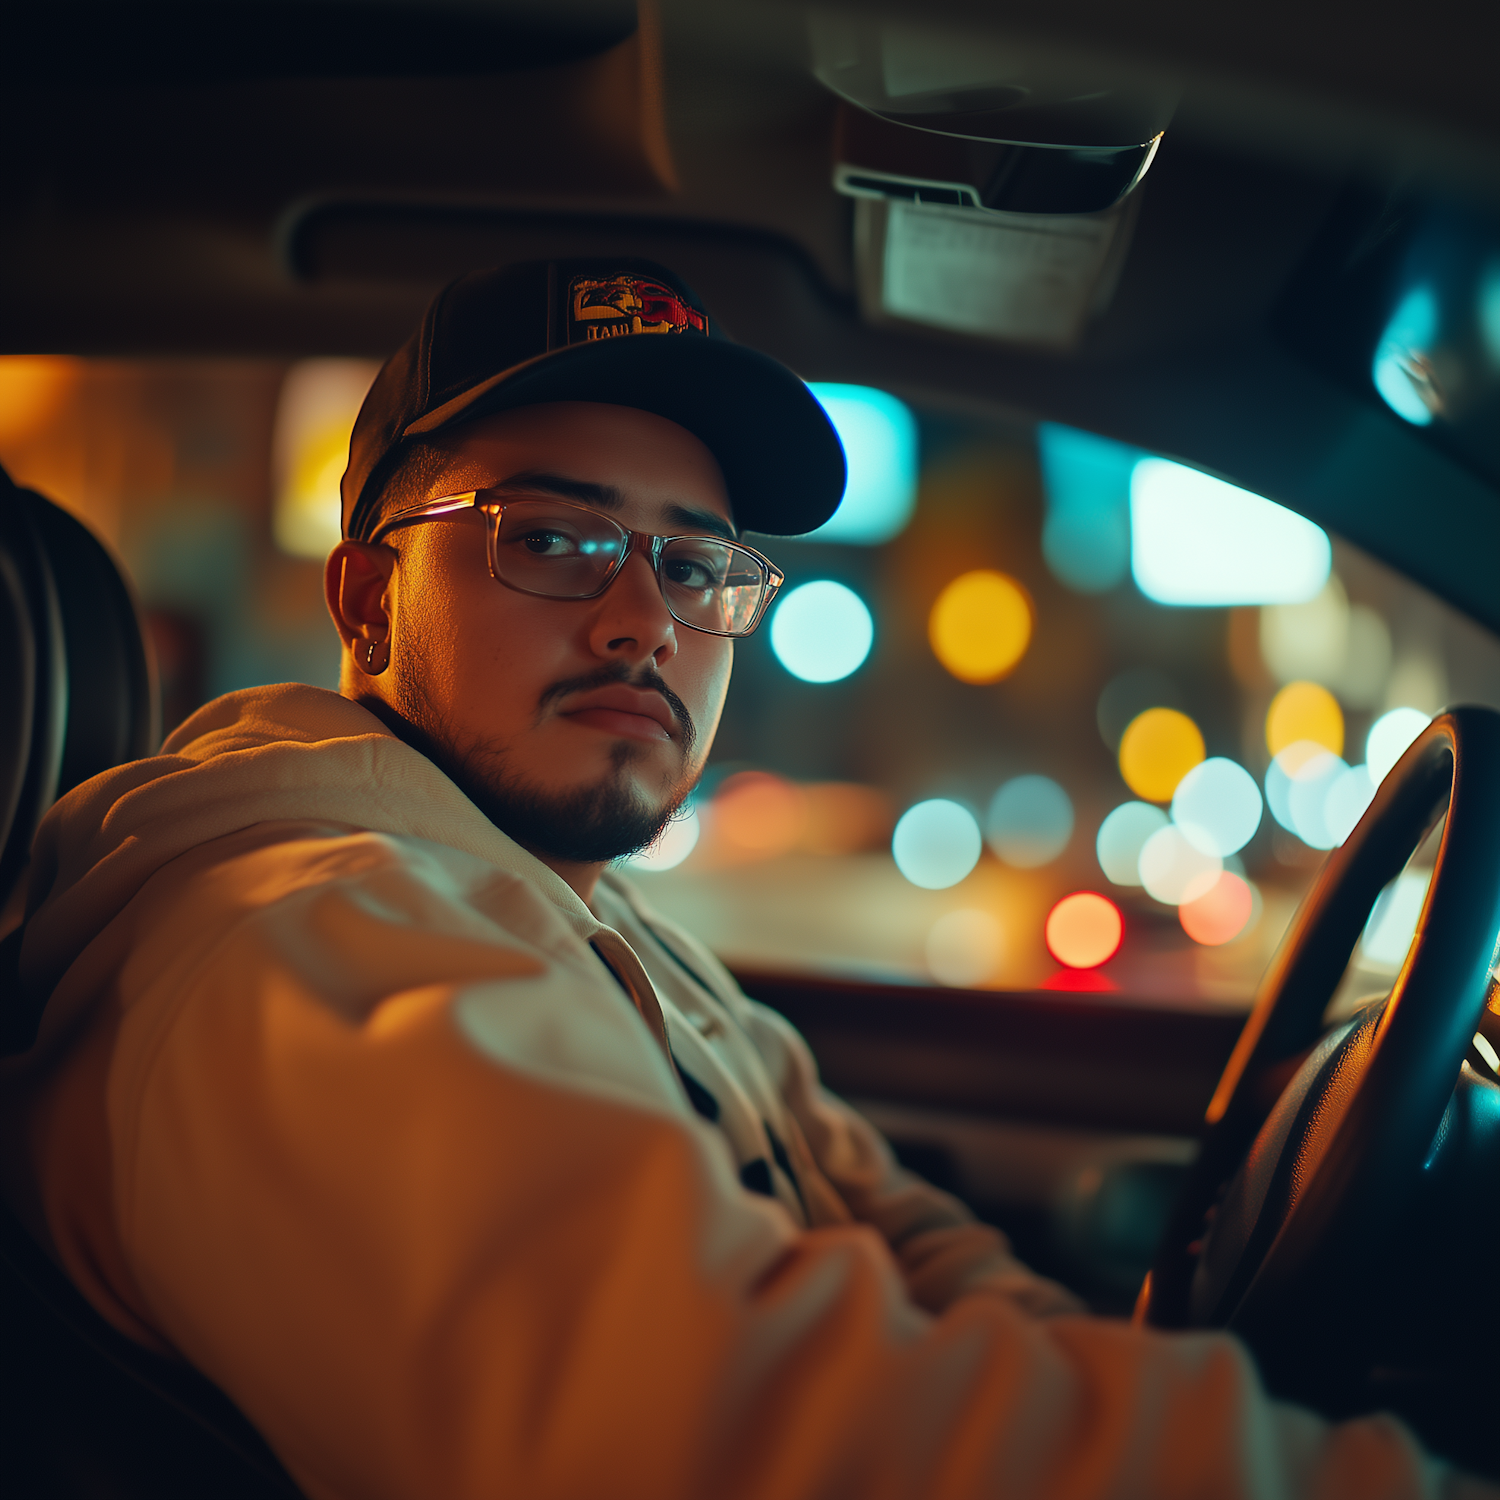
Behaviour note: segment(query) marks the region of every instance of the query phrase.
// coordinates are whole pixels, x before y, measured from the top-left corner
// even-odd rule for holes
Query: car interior
[[[1446,0],[1420,11],[1325,0],[1247,8],[955,0],[228,0],[54,1],[7,17],[8,170],[0,207],[0,1051],[22,1055],[39,1025],[16,986],[29,846],[42,815],[74,785],[137,757],[218,692],[286,678],[337,686],[337,648],[318,585],[354,412],[373,375],[448,280],[476,268],[541,257],[642,256],[681,274],[732,337],[781,359],[810,384],[844,438],[852,478],[841,512],[809,539],[756,539],[789,576],[765,627],[743,646],[718,743],[691,807],[632,867],[648,898],[721,952],[748,994],[781,1010],[810,1041],[828,1085],[870,1115],[906,1164],[961,1198],[1103,1315],[1240,1333],[1272,1391],[1331,1415],[1394,1410],[1441,1456],[1500,1477],[1484,1284],[1500,1214],[1500,591],[1500,103],[1490,75],[1500,14]],[[9,1211],[0,1214],[0,1469],[7,1492],[88,1497],[300,1493],[255,1429],[201,1373],[140,1347],[101,1319]]]

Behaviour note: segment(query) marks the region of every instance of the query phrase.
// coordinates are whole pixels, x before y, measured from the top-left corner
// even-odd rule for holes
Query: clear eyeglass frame
[[[667,609],[677,623],[702,633],[729,638],[748,637],[760,624],[786,577],[779,568],[758,550],[720,536],[687,533],[662,536],[630,530],[592,506],[547,495],[496,487],[464,492],[427,501],[392,514],[377,525],[367,540],[375,544],[396,528],[424,520],[445,517],[473,508],[487,518],[487,548],[490,574],[500,585],[536,597],[584,600],[604,594],[635,550],[643,552],[650,564]],[[501,543],[506,515],[535,502],[550,512],[577,513],[592,527],[619,539],[601,573],[594,566],[595,587],[531,588],[508,575],[501,559]],[[710,543],[747,574],[753,572],[759,579],[759,591],[749,617],[729,629],[719,629],[680,614],[662,572],[663,555],[673,543]]]

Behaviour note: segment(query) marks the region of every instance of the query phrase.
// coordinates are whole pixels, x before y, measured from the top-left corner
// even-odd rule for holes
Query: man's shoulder
[[[244,688],[218,697],[199,708],[168,736],[162,746],[162,755],[180,755],[195,760],[279,743],[310,744],[368,736],[394,738],[376,716],[360,704],[329,689],[298,683],[282,683]]]

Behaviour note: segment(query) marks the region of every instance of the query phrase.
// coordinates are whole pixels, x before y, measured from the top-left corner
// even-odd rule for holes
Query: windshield
[[[847,445],[852,483],[838,516],[811,539],[746,538],[786,571],[786,584],[757,635],[737,645],[734,683],[706,776],[660,844],[629,864],[651,901],[739,966],[980,989],[1070,989],[1174,1005],[1244,1008],[1301,895],[1411,738],[1445,702],[1500,703],[1500,643],[1390,568],[1285,509],[1162,458],[1063,427],[999,422],[909,406],[885,391],[815,385]],[[219,692],[282,679],[337,686],[338,645],[322,603],[320,560],[337,534],[337,489],[353,415],[375,368],[366,361],[100,361],[0,359],[0,459],[12,474],[79,513],[122,553],[142,596],[162,673],[167,727]],[[1410,875],[1378,908],[1366,939],[1368,967],[1402,951],[1421,897]]]

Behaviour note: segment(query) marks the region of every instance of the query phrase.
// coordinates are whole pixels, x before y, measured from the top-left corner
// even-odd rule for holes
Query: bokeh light
[[[974,986],[989,978],[998,968],[1003,953],[1003,934],[1000,922],[990,912],[969,908],[947,912],[934,923],[926,938],[925,953],[929,972],[941,984],[959,987]]]
[[[1486,265],[1478,288],[1477,307],[1478,323],[1482,339],[1491,364],[1500,369],[1500,259],[1492,257]]]
[[[1393,973],[1403,964],[1416,930],[1431,878],[1431,869],[1405,871],[1384,888],[1373,907],[1360,940],[1360,959],[1365,966]]]
[[[1350,767],[1332,782],[1327,791],[1324,802],[1323,815],[1327,831],[1335,846],[1342,845],[1357,825],[1373,799],[1376,787],[1365,764]]]
[[[997,681],[1009,673],[1025,653],[1032,633],[1033,613],[1030,597],[1022,586],[1007,575],[993,570],[976,570],[957,577],[945,587],[933,606],[929,619],[929,639],[937,659],[956,679],[980,685]]]
[[[1205,946],[1218,946],[1231,941],[1246,929],[1254,909],[1254,894],[1248,883],[1237,874],[1225,870],[1208,891],[1192,900],[1179,905],[1178,914],[1182,928],[1193,941]]]
[[[1303,762],[1292,776],[1288,799],[1294,833],[1311,847],[1318,849],[1332,849],[1338,841],[1330,829],[1327,817],[1327,805],[1330,793],[1351,768],[1338,756],[1326,751]]]
[[[868,607],[853,590],[832,580],[814,580],[792,590],[777,603],[771,617],[771,644],[776,657],[791,674],[805,681],[819,684],[842,680],[860,667],[869,655],[874,639],[874,623]]]
[[[1389,627],[1378,612],[1364,604],[1351,605],[1341,580],[1334,574],[1317,597],[1302,604],[1267,606],[1260,611],[1259,652],[1267,669],[1280,684],[1307,679],[1335,690],[1344,705],[1369,710],[1385,698],[1393,661],[1393,643]]]
[[[1132,571],[1140,591],[1157,603],[1182,606],[1208,606],[1291,603],[1313,598],[1329,577],[1332,555],[1328,535],[1306,518],[1265,498],[1179,464],[1149,457],[1136,464],[1131,481]]]
[[[1263,803],[1259,788],[1250,773],[1232,760],[1215,756],[1193,767],[1179,782],[1172,800],[1172,818],[1188,841],[1207,854],[1225,857],[1245,847],[1260,825]]]
[[[765,771],[742,771],[725,778],[716,791],[711,804],[714,838],[737,849],[768,858],[796,848],[802,836],[807,818],[806,798],[802,789],[786,779]]]
[[[833,516],[806,539],[815,541],[876,546],[892,539],[907,526],[916,500],[919,464],[918,428],[911,410],[895,396],[873,387],[813,382],[808,386],[834,425],[844,449],[848,476],[843,498]]]
[[[1096,704],[1096,721],[1101,737],[1112,755],[1117,753],[1125,730],[1138,715],[1151,707],[1183,708],[1183,699],[1177,686],[1165,673],[1153,668],[1134,667],[1118,673],[1102,690]]]
[[[1430,716],[1418,709],[1410,707],[1397,707],[1384,714],[1372,725],[1366,740],[1366,763],[1372,780],[1377,786],[1393,768],[1410,745],[1431,721]]]
[[[1340,673],[1348,647],[1350,608],[1347,594],[1339,577],[1332,573],[1321,592],[1303,603],[1267,606],[1261,610],[1259,625],[1260,654],[1268,671],[1280,684],[1304,678],[1330,685]]]
[[[1312,848],[1329,850],[1338,842],[1328,823],[1327,806],[1330,793],[1349,769],[1341,758],[1313,741],[1295,741],[1273,758],[1266,775],[1266,802],[1277,822]]]
[[[29,436],[54,417],[69,396],[81,372],[82,362],[64,356],[0,356],[0,442],[9,443]]]
[[[1266,717],[1265,732],[1268,752],[1275,757],[1298,741],[1314,743],[1339,756],[1343,751],[1345,730],[1343,714],[1334,695],[1319,684],[1308,681],[1297,681],[1284,686],[1273,698]]]
[[[1437,299],[1431,287],[1421,284],[1408,292],[1397,306],[1376,347],[1371,372],[1376,390],[1392,411],[1413,425],[1424,426],[1432,423],[1433,410],[1423,395],[1431,390],[1429,357],[1431,344],[1437,333],[1438,311]]]
[[[804,824],[800,845],[810,853],[825,855],[842,855],[883,846],[891,833],[895,813],[888,794],[874,787],[852,783],[824,782],[801,787],[804,807]]]
[[[1046,502],[1041,551],[1054,576],[1078,592],[1095,593],[1111,589],[1125,577],[1130,561],[1129,495],[1131,474],[1141,454],[1137,449],[1076,429],[1043,422],[1036,431]]]
[[[947,799],[930,799],[910,807],[897,822],[892,838],[892,855],[902,875],[913,884],[928,889],[943,889],[959,883],[974,869],[983,847],[979,824],[968,808]]]
[[[1070,840],[1074,824],[1074,808],[1066,791],[1054,780],[1040,775],[1026,775],[1009,780],[996,793],[989,808],[986,829],[989,845],[1001,860],[1018,869],[1036,868],[1047,864],[1059,856]]]
[[[1183,777],[1205,758],[1205,746],[1201,732],[1191,718],[1176,709],[1153,707],[1138,715],[1127,727],[1120,741],[1118,760],[1121,775],[1127,785],[1138,797],[1150,802],[1168,802]]]
[[[1175,905],[1191,901],[1207,893],[1214,885],[1223,869],[1223,861],[1218,856],[1207,854],[1187,841],[1180,829],[1170,824],[1148,838],[1142,849],[1138,865],[1140,882],[1150,896],[1164,904]]]
[[[673,820],[653,844],[625,861],[626,866],[633,871],[659,872],[671,869],[682,863],[698,844],[701,831],[701,823],[696,811],[690,809]]]
[[[348,462],[350,437],[357,414],[379,368],[378,362],[349,359],[309,359],[293,365],[282,381],[275,421],[272,458],[275,481],[273,532],[278,548],[292,555],[322,560],[342,536],[340,481]]]
[[[1168,826],[1168,817],[1159,808],[1143,802],[1132,801],[1115,808],[1101,823],[1096,840],[1096,853],[1102,871],[1112,883],[1123,886],[1140,886],[1139,861],[1144,845],[1155,833]]]
[[[1064,897],[1053,907],[1046,921],[1045,939],[1048,950],[1059,963],[1074,969],[1089,969],[1104,964],[1117,952],[1123,939],[1124,921],[1119,909],[1103,895],[1089,891],[1079,891]]]

